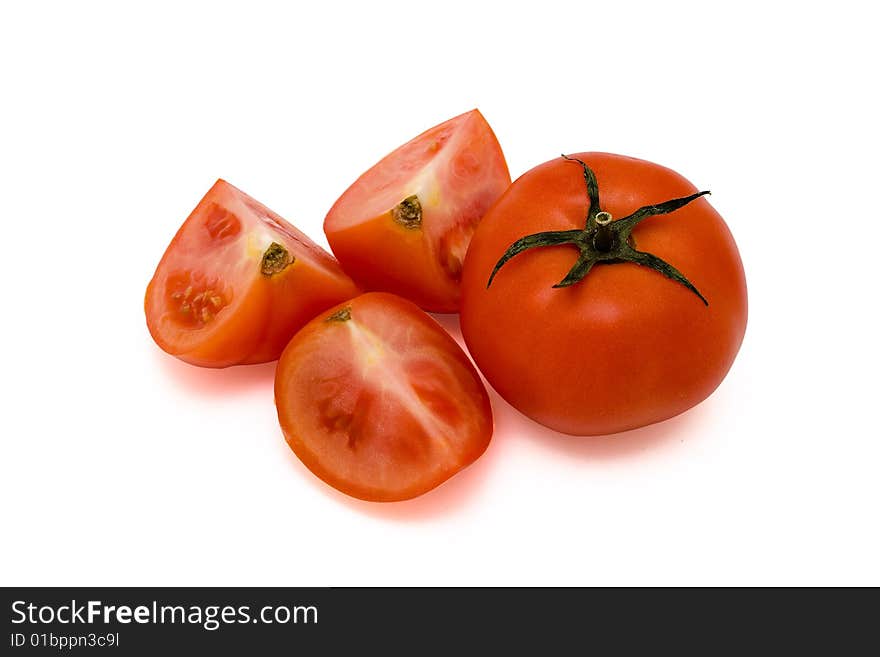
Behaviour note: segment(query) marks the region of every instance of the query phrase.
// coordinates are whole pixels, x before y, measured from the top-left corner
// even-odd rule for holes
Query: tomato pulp
[[[730,368],[743,339],[747,318],[746,280],[736,244],[725,222],[689,181],[670,169],[643,160],[603,153],[582,153],[571,159],[559,158],[534,168],[516,181],[485,216],[472,239],[464,267],[461,326],[468,348],[490,384],[517,409],[544,425],[569,434],[592,435],[618,432],[670,418],[701,402],[717,387]],[[594,174],[597,205],[591,209],[588,170]],[[618,221],[627,219],[632,231],[621,235]],[[585,221],[592,221],[593,233],[583,233]],[[609,257],[618,251],[624,258]]]
[[[319,312],[359,294],[359,289],[342,270],[336,260],[278,215],[225,181],[218,180],[185,221],[166,250],[147,289],[144,303],[148,328],[156,343],[166,352],[195,365],[216,367],[276,360],[292,335]]]
[[[424,309],[439,312],[458,311],[462,264],[474,229],[486,211],[510,184],[510,177],[501,148],[491,128],[478,110],[472,110],[428,130],[385,157],[350,186],[331,208],[324,222],[324,229],[331,248],[347,272],[366,289],[393,292],[413,301]]]
[[[406,299],[383,293],[367,293],[319,315],[294,336],[279,361],[275,384],[275,397],[280,424],[289,446],[312,472],[335,488],[351,496],[372,501],[396,501],[411,498],[432,489],[478,458],[488,446],[492,432],[492,416],[488,395],[474,367],[456,342],[431,318]]]

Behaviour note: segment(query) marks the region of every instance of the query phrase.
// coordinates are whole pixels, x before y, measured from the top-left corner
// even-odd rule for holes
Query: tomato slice
[[[386,293],[367,293],[320,315],[298,332],[282,354],[276,374],[275,397],[281,428],[290,447],[310,470],[330,485],[351,496],[372,501],[394,501],[412,498],[432,489],[477,459],[487,449],[493,429],[490,401],[478,373],[457,343],[431,318],[408,300]]]
[[[510,177],[501,148],[492,130],[480,112],[475,109],[430,129],[394,151],[365,173],[337,200],[325,219],[324,228],[331,248],[347,272],[365,288],[397,293],[415,302],[424,309],[439,312],[458,311],[462,265],[472,234],[483,215],[510,184]]]
[[[148,328],[155,341],[164,351],[190,363],[210,368],[276,360],[292,335],[318,313],[358,294],[360,290],[342,270],[336,260],[278,215],[227,182],[218,180],[185,221],[166,250],[146,291],[145,310]]]

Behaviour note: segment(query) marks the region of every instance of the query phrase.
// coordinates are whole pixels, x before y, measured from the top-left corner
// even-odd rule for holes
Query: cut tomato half
[[[472,110],[434,127],[392,152],[360,177],[336,202],[325,219],[324,228],[331,248],[347,272],[366,289],[394,292],[413,301],[425,309],[438,312],[458,311],[462,265],[472,234],[483,215],[510,184],[510,175],[500,146],[491,128],[478,110]]]
[[[373,501],[394,501],[412,498],[434,488],[477,459],[488,446],[492,432],[492,416],[488,395],[476,370],[457,343],[430,317],[409,301],[390,294],[367,293],[324,313],[307,324],[290,342],[279,361],[275,384],[275,397],[280,423],[288,444],[306,466],[327,483],[350,496]]]
[[[292,335],[318,313],[358,294],[360,290],[342,270],[336,260],[277,214],[225,181],[218,180],[185,221],[166,250],[146,291],[145,310],[148,328],[155,341],[164,351],[190,363],[210,368],[276,360]]]

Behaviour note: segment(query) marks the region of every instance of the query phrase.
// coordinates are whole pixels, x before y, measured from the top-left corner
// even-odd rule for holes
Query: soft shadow
[[[454,339],[464,348],[463,340],[460,327],[460,315],[456,313],[438,314],[440,313],[429,313],[447,332],[451,334]]]
[[[659,449],[674,443],[698,437],[701,429],[711,415],[712,397],[683,413],[667,420],[643,427],[619,433],[602,436],[574,436],[558,432],[537,423],[515,409],[487,384],[495,415],[496,433],[523,436],[563,453],[567,456],[589,460],[611,460],[631,457]]]
[[[221,395],[241,393],[261,388],[272,390],[277,362],[272,362],[259,364],[234,366],[220,369],[199,367],[187,363],[155,349],[154,357],[157,367],[163,371],[167,379],[191,393],[211,395]]]
[[[430,520],[460,511],[478,500],[480,491],[490,477],[490,472],[495,465],[500,451],[492,440],[485,453],[475,462],[446,481],[436,488],[414,499],[396,502],[370,502],[351,497],[342,493],[320,479],[308,469],[282,440],[282,444],[295,476],[303,477],[321,494],[361,514],[389,521],[407,523]]]

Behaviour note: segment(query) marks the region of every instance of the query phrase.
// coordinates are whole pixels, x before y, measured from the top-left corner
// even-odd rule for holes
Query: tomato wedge
[[[148,328],[155,341],[164,351],[192,364],[209,367],[265,362],[277,359],[292,335],[318,313],[358,294],[360,290],[342,270],[336,260],[278,215],[227,182],[218,180],[185,221],[166,250],[146,291],[145,310]]]
[[[439,312],[457,312],[459,304],[462,265],[472,234],[483,215],[510,184],[510,175],[500,146],[492,130],[480,112],[475,109],[428,130],[388,155],[364,174],[337,200],[325,219],[324,228],[331,248],[347,272],[366,289],[393,292],[412,300],[424,309]]]
[[[493,427],[489,397],[477,372],[458,344],[431,318],[408,300],[385,293],[367,293],[321,314],[294,336],[282,355],[276,372],[275,397],[281,428],[290,447],[311,471],[330,485],[351,496],[372,501],[397,501],[411,498],[431,490],[477,459],[488,447]]]

